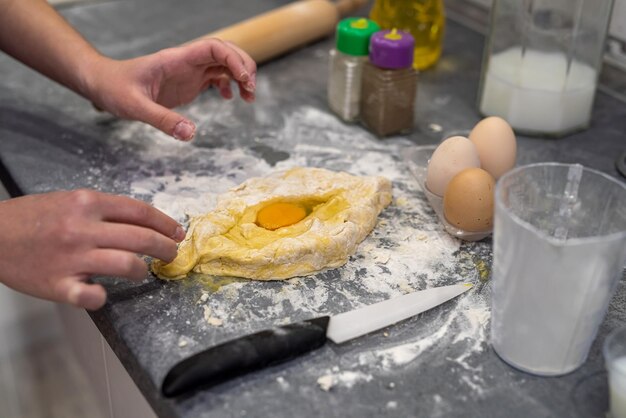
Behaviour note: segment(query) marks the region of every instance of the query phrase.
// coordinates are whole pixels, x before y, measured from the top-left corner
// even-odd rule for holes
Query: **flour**
[[[288,383],[284,377],[280,376],[276,378],[277,383],[278,383],[282,390],[286,391],[287,390],[290,388],[290,384]]]
[[[209,318],[216,317],[223,321],[221,329],[227,335],[238,335],[257,331],[273,324],[284,324],[324,314],[335,314],[418,290],[449,284],[469,282],[478,283],[478,276],[470,257],[462,257],[460,242],[446,233],[430,207],[417,183],[401,160],[401,149],[408,141],[379,141],[366,132],[348,127],[329,114],[313,108],[305,107],[281,116],[284,123],[272,138],[257,138],[254,142],[279,150],[288,150],[288,157],[272,165],[249,148],[233,147],[201,148],[179,143],[142,124],[129,124],[120,135],[123,141],[141,141],[142,145],[137,151],[140,160],[150,166],[170,158],[181,160],[188,169],[176,173],[160,170],[135,178],[131,185],[131,195],[145,199],[180,222],[214,208],[219,195],[249,178],[299,166],[314,166],[361,175],[382,175],[392,180],[394,201],[380,216],[376,228],[359,246],[356,253],[345,266],[338,269],[339,278],[323,272],[315,276],[299,277],[279,282],[232,281],[217,288],[201,303],[210,309]],[[486,383],[476,377],[481,370],[473,358],[486,348],[486,331],[490,313],[487,297],[473,290],[458,298],[428,321],[416,321],[415,329],[406,335],[385,337],[374,351],[357,347],[341,356],[342,371],[329,369],[323,382],[350,388],[358,382],[368,383],[378,376],[391,375],[402,369],[413,369],[426,358],[461,366],[459,378],[468,390],[480,395],[484,394]],[[208,109],[189,108],[188,113],[197,115],[199,131],[213,136],[222,123],[241,124],[242,136],[250,134],[240,120],[233,120],[229,113],[233,109],[210,104]],[[200,335],[211,327],[200,308],[192,321]],[[458,347],[458,357],[438,358],[436,349],[444,346]],[[264,123],[277,115],[255,114],[256,121]],[[314,368],[308,371],[314,382],[321,376]],[[198,300],[206,298],[199,290]]]
[[[373,380],[373,376],[362,372],[346,371],[340,372],[338,371],[333,373],[329,373],[321,376],[316,380],[321,390],[328,391],[336,386],[340,386],[348,388],[352,388],[356,384],[360,382],[368,382]]]
[[[397,409],[398,405],[397,401],[388,401],[386,405],[386,408],[389,409]]]
[[[363,354],[359,360],[359,364],[377,362],[386,370],[391,370],[410,363],[420,356],[424,351],[431,348],[449,333],[453,324],[457,326],[456,336],[452,339],[451,345],[461,341],[470,341],[471,349],[457,358],[448,358],[448,360],[456,362],[469,370],[473,369],[464,361],[471,355],[482,350],[484,346],[485,334],[489,311],[485,303],[472,301],[470,296],[461,299],[454,312],[447,317],[442,324],[438,324],[437,328],[422,335],[418,335],[412,340],[406,343]]]

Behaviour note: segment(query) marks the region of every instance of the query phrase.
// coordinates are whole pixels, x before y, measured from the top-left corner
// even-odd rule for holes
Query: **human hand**
[[[223,98],[230,99],[233,95],[230,85],[232,79],[238,84],[241,98],[248,102],[253,102],[256,85],[256,64],[248,54],[234,45],[214,38],[207,38],[175,48],[165,49],[153,54],[125,61],[118,61],[100,56],[83,70],[84,87],[81,89],[97,108],[108,111],[121,118],[139,120],[147,123],[179,140],[191,140],[195,133],[195,123],[170,109],[177,106],[188,103],[195,99],[199,93],[211,86],[217,86]]]
[[[77,190],[25,196],[0,202],[0,282],[18,291],[48,300],[63,302],[93,310],[102,307],[106,300],[106,291],[101,285],[85,283],[91,275],[121,276],[134,280],[144,280],[147,274],[147,265],[137,254],[144,254],[168,261],[174,260],[177,252],[176,242],[184,239],[185,233],[177,222],[146,203],[126,197],[113,195],[87,190]]]

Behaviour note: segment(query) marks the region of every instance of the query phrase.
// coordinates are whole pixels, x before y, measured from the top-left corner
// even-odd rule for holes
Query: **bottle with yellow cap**
[[[414,57],[413,67],[421,70],[429,67],[436,63],[441,54],[445,23],[445,12],[443,0],[376,0],[370,12],[370,18],[379,24],[382,29],[389,29],[396,28],[411,33],[415,40]]]
[[[368,19],[362,18],[347,18],[338,23],[336,33],[336,47],[330,51],[330,62],[328,86],[328,100],[330,108],[344,121],[355,121],[359,115],[359,108],[361,84],[361,77],[363,65],[367,60],[370,36],[380,29],[376,23]]]
[[[369,61],[364,65],[362,77],[361,104],[361,120],[364,125],[378,136],[384,136],[409,132],[413,126],[418,72],[412,68],[415,39],[408,33],[394,29],[376,32],[371,38],[370,44]]]

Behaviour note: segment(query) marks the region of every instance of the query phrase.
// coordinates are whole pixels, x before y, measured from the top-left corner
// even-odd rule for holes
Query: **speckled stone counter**
[[[156,412],[163,417],[381,417],[431,416],[603,417],[607,406],[607,383],[600,348],[606,334],[626,320],[626,289],[620,285],[586,363],[579,370],[560,378],[539,378],[515,370],[503,363],[489,346],[489,316],[491,240],[464,244],[446,235],[405,162],[406,147],[435,145],[446,133],[469,130],[479,118],[475,104],[484,37],[449,20],[443,56],[437,67],[420,75],[415,130],[408,136],[379,140],[359,126],[343,124],[329,113],[326,103],[327,52],[332,45],[331,39],[316,43],[268,63],[259,69],[257,102],[251,106],[239,100],[223,101],[211,90],[182,110],[198,122],[198,136],[192,144],[177,143],[147,126],[97,113],[87,102],[9,59],[0,55],[0,157],[4,166],[1,174],[13,193],[31,193],[86,187],[143,198],[185,223],[186,216],[212,207],[218,194],[248,178],[303,164],[360,174],[385,175],[394,182],[394,203],[382,213],[378,226],[345,266],[309,277],[279,282],[256,282],[198,277],[179,282],[162,282],[152,277],[133,285],[116,278],[97,278],[109,289],[109,303],[92,318]],[[472,292],[419,316],[342,345],[329,344],[301,358],[173,401],[160,397],[159,386],[168,369],[180,359],[230,338],[275,325],[344,311],[416,290],[460,282],[475,282]],[[184,42],[222,26],[285,3],[281,1],[145,1],[100,3],[63,9],[66,17],[103,52],[118,58],[127,58]],[[626,105],[605,93],[597,95],[591,129],[559,140],[519,137],[519,164],[541,161],[578,162],[618,177],[613,161],[626,147]],[[317,379],[324,377],[333,384],[329,391],[322,390]]]

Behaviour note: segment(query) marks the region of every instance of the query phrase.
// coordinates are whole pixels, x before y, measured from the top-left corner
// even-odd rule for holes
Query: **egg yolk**
[[[299,204],[282,202],[276,202],[278,203],[273,203],[261,209],[257,215],[257,224],[262,227],[269,230],[273,230],[294,224],[305,218],[307,214],[305,208]]]

